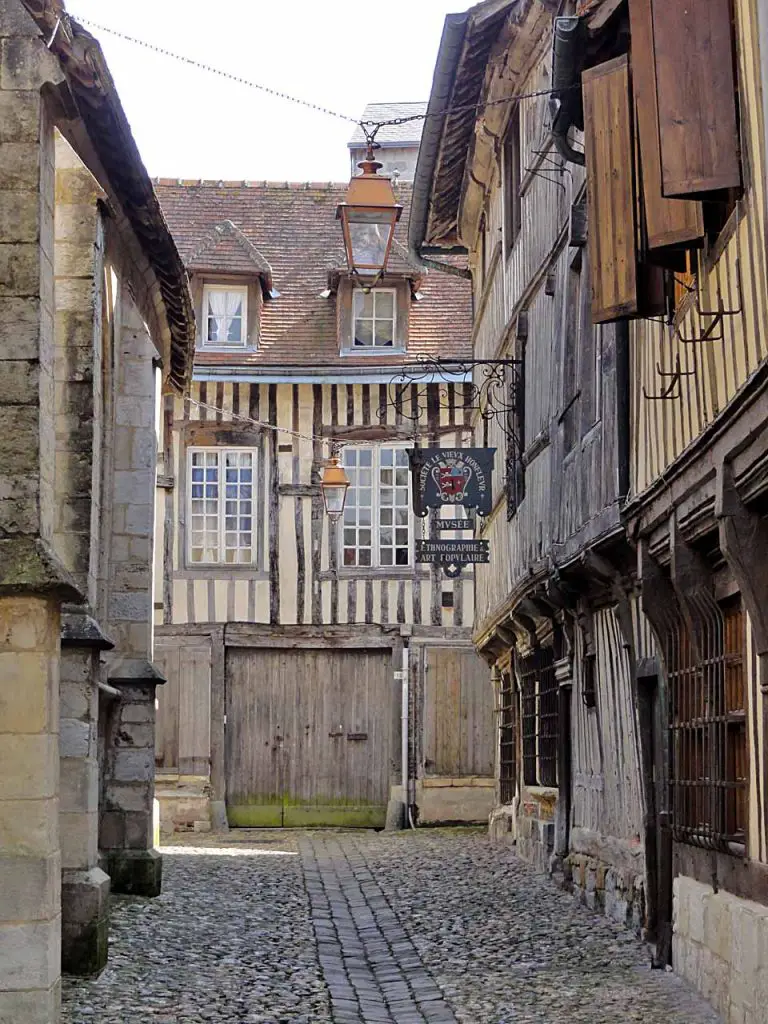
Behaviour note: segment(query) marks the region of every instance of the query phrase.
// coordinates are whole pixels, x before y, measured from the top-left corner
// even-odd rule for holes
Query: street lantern
[[[341,220],[347,259],[350,272],[359,276],[372,275],[379,277],[385,272],[396,225],[402,213],[402,205],[397,205],[389,176],[379,176],[377,172],[383,165],[374,159],[373,145],[369,145],[366,159],[358,165],[363,173],[351,178],[345,202],[338,205],[336,216]]]
[[[351,483],[344,469],[340,464],[338,457],[331,457],[325,467],[321,484],[321,489],[326,513],[331,521],[337,521],[341,516],[344,510],[347,491]]]

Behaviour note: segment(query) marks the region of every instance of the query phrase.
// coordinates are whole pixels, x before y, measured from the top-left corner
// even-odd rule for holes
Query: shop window
[[[559,688],[555,675],[553,646],[545,646],[518,660],[522,702],[523,778],[526,785],[556,787],[558,783],[557,756],[559,736]]]

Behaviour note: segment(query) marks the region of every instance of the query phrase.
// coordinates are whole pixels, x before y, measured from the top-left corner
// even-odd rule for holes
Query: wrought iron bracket
[[[379,419],[385,420],[388,408],[415,424],[424,424],[424,433],[428,433],[435,417],[439,420],[441,411],[477,413],[484,422],[496,421],[506,443],[505,469],[509,513],[513,514],[522,498],[522,472],[524,408],[524,362],[517,359],[458,359],[422,357],[412,363],[404,364],[391,379],[387,388],[387,400],[379,410]],[[461,429],[464,424],[456,423],[456,429]]]

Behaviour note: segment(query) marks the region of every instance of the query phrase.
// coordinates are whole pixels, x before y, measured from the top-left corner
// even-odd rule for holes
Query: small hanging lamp
[[[341,221],[348,266],[351,273],[361,276],[381,276],[385,273],[396,225],[402,213],[402,206],[396,203],[390,177],[377,174],[382,165],[374,158],[374,144],[369,142],[366,159],[358,165],[363,173],[353,177],[350,182],[345,201],[338,206],[336,215]]]
[[[320,485],[326,513],[331,521],[337,521],[343,513],[348,489],[350,485],[349,479],[344,469],[339,463],[339,459],[334,456],[329,459],[325,466],[322,480]]]

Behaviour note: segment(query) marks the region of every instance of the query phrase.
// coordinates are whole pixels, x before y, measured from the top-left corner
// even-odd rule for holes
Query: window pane
[[[359,464],[362,466],[372,466],[372,451],[369,449],[364,449],[359,452]]]
[[[354,311],[355,317],[363,317],[372,318],[374,314],[374,292],[365,293],[362,289],[356,289],[354,293]]]
[[[361,549],[359,553],[359,566],[371,566],[371,553],[370,549]]]
[[[369,347],[373,345],[373,321],[366,319],[359,319],[355,321],[354,340],[355,345]]]
[[[242,321],[239,317],[230,319],[228,328],[227,339],[230,343],[239,343],[242,339]]]
[[[392,292],[378,291],[373,294],[375,294],[375,314],[377,318],[384,318],[393,319],[394,313],[394,295]]]
[[[375,323],[375,346],[392,346],[394,335],[393,326],[393,322],[389,320],[377,320]]]
[[[391,548],[382,548],[380,553],[382,566],[389,566],[393,565],[393,552]]]
[[[380,460],[382,466],[392,466],[394,461],[394,451],[390,448],[380,449]]]

